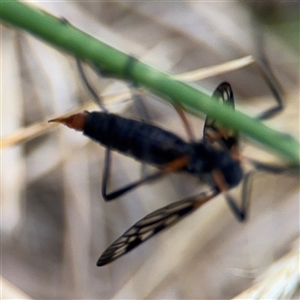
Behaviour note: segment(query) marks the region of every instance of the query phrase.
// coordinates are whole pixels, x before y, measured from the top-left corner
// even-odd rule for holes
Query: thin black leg
[[[132,190],[142,184],[148,182],[157,178],[165,174],[163,170],[162,170],[150,175],[146,174],[143,178],[139,180],[129,184],[119,189],[109,193],[107,193],[108,181],[109,181],[111,164],[111,150],[107,147],[105,151],[104,166],[102,182],[102,194],[103,198],[107,201],[113,200],[126,193]],[[77,66],[81,77],[87,89],[96,103],[98,104],[105,113],[109,113],[107,109],[104,105],[102,99],[97,94],[93,88],[88,81],[87,77],[84,72],[80,59],[76,58]],[[132,57],[128,62],[125,68],[125,73],[130,72],[130,68],[134,65],[135,60],[136,59]],[[141,110],[145,109],[137,94],[133,94],[134,99],[137,104]],[[96,73],[101,76],[104,75],[97,69],[95,69]],[[146,173],[145,169],[145,163],[142,166],[142,173]],[[150,117],[146,113],[141,117],[146,118]]]
[[[249,205],[251,197],[251,190],[253,179],[253,175],[256,171],[249,171],[244,177],[242,188],[242,201],[240,207],[239,206],[233,198],[228,194],[225,195],[228,204],[231,210],[238,221],[243,222],[245,221],[248,215]]]
[[[253,18],[254,40],[256,44],[256,49],[258,61],[256,61],[257,66],[259,70],[266,82],[276,102],[276,105],[265,111],[265,112],[258,116],[258,120],[263,120],[268,119],[272,117],[278,113],[283,109],[283,101],[281,95],[283,94],[283,90],[280,85],[275,75],[272,71],[267,55],[266,50],[266,32],[264,27],[261,23],[257,21],[257,18]],[[259,18],[263,18],[265,13],[270,11],[270,7],[266,4],[261,7],[256,9],[256,14],[258,14]]]
[[[150,121],[150,116],[148,111],[145,105],[142,97],[138,91],[136,91],[137,86],[134,84],[130,88],[132,92],[132,94],[133,102],[135,106],[137,112],[140,117],[141,121],[146,123]],[[141,165],[140,174],[141,178],[149,176],[149,174],[150,174],[146,163],[141,163]]]
[[[139,92],[137,90],[138,87],[136,83],[133,79],[131,79],[131,83],[129,87],[131,91],[132,96],[134,105],[138,114],[139,115],[142,122],[149,122],[151,118],[149,113],[144,103],[143,98]],[[124,70],[124,75],[128,77],[128,78],[132,78],[131,73],[132,69],[134,65],[137,60],[135,57],[131,56],[130,55],[129,59],[126,64]],[[140,172],[141,174],[141,178],[143,178],[149,176],[149,174],[147,166],[145,163],[142,163]]]
[[[261,58],[261,63],[257,63],[259,69],[269,88],[276,102],[275,106],[272,107],[268,109],[257,117],[257,119],[261,120],[265,120],[270,118],[282,111],[284,107],[283,102],[280,91],[281,90],[276,78],[273,74],[271,70],[267,60],[263,58]]]
[[[248,172],[244,177],[241,196],[242,200],[241,206],[239,207],[234,199],[230,195],[226,194],[226,199],[230,208],[237,219],[241,222],[245,221],[248,215],[249,207],[251,196],[252,187],[253,179],[253,175],[258,171],[266,172],[275,174],[279,174],[284,172],[288,172],[288,171],[296,173],[297,171],[299,174],[299,168],[292,166],[282,166],[270,164],[262,163],[258,161],[251,159],[247,159],[255,168],[255,170]]]
[[[292,165],[287,165],[285,166],[273,164],[264,163],[251,158],[247,158],[247,159],[256,169],[260,171],[272,173],[277,174],[285,172],[299,172],[299,170],[298,166]]]
[[[159,178],[165,175],[179,170],[186,166],[189,161],[187,157],[182,157],[174,160],[163,167],[158,171],[138,180],[127,185],[119,189],[109,193],[107,193],[108,186],[108,182],[110,170],[110,158],[111,153],[110,153],[109,149],[106,149],[105,163],[102,184],[102,194],[103,198],[107,201],[113,200],[122,195],[138,187],[143,184]]]
[[[102,98],[98,96],[93,87],[89,83],[84,71],[80,60],[76,57],[77,68],[78,68],[80,76],[86,88],[91,95],[93,99],[100,107],[105,113],[108,113],[108,110],[103,103],[103,102]]]

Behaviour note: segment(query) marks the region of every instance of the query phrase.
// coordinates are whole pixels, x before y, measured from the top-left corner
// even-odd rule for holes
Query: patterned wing
[[[225,129],[216,120],[209,117],[206,117],[204,126],[204,130],[203,134],[204,138],[204,141],[211,142],[209,143],[219,142],[229,150],[233,147],[232,146],[237,144],[237,132],[231,130]],[[229,83],[223,82],[217,87],[212,96],[214,98],[225,105],[226,105],[234,110],[234,98],[232,89]]]
[[[102,266],[111,262],[130,251],[164,229],[173,225],[194,211],[203,204],[218,194],[218,192],[214,190],[210,190],[197,196],[181,200],[171,204],[152,213],[151,213],[140,220],[130,228],[112,244],[106,249],[97,262],[97,266]]]

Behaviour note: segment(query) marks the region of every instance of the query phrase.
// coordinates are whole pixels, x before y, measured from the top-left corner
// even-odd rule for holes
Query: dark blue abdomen
[[[130,119],[127,119],[117,115],[98,112],[92,112],[88,114],[84,130],[84,134],[105,146],[141,161],[151,164],[161,166],[172,161],[177,158],[190,154],[192,148],[190,144],[184,141],[172,133],[153,125]]]
[[[215,168],[221,171],[227,184],[228,188],[235,186],[240,182],[243,176],[241,167],[239,162],[232,159],[230,152],[226,149],[215,149],[212,145],[203,142],[195,143],[188,143],[172,133],[153,125],[111,114],[100,112],[90,112],[87,116],[84,128],[84,134],[103,145],[111,149],[132,157],[140,161],[161,167],[171,162],[175,159],[187,156],[190,158],[190,163],[182,170],[199,177],[209,183],[214,184],[211,173]]]

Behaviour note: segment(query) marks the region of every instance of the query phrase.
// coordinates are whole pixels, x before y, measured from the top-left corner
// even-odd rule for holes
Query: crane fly
[[[84,112],[64,118],[58,118],[50,121],[62,123],[73,129],[80,131],[85,135],[110,149],[115,150],[141,161],[159,167],[158,171],[118,190],[108,194],[104,184],[103,198],[109,201],[114,199],[145,182],[151,181],[169,173],[177,171],[186,172],[198,177],[213,186],[208,192],[169,205],[143,218],[127,231],[114,243],[106,250],[96,264],[100,266],[112,261],[131,250],[160,231],[176,223],[221,192],[225,192],[239,183],[243,177],[240,161],[233,156],[238,141],[236,133],[229,134],[225,130],[221,133],[215,121],[207,117],[204,128],[204,139],[198,142],[187,142],[176,135],[157,126],[119,116],[105,112]],[[233,93],[229,84],[224,81],[214,92],[213,97],[221,99],[227,105],[234,107]],[[240,219],[243,219],[243,212],[235,205],[235,209]]]
[[[175,202],[149,214],[137,222],[124,233],[104,251],[97,262],[97,266],[103,266],[122,256],[161,231],[173,225],[219,194],[223,194],[231,210],[239,221],[244,221],[246,217],[248,197],[243,194],[241,205],[237,205],[235,201],[227,191],[236,186],[244,179],[244,188],[249,182],[249,173],[244,175],[241,164],[241,156],[238,150],[239,137],[237,132],[223,127],[214,119],[206,116],[202,140],[195,141],[183,112],[180,107],[175,107],[183,121],[191,141],[187,142],[173,133],[151,124],[127,118],[110,113],[103,105],[100,99],[89,84],[83,71],[81,64],[77,61],[82,79],[95,100],[101,105],[102,112],[85,112],[55,119],[48,121],[61,123],[84,134],[106,148],[106,154],[102,186],[102,196],[107,201],[111,201],[143,184],[157,179],[172,172],[185,172],[197,177],[202,181],[209,184],[210,189],[198,195]],[[110,165],[110,150],[118,151],[141,162],[157,167],[158,171],[152,173],[115,191],[108,193],[107,189]],[[228,82],[223,82],[217,87],[211,97],[234,110],[234,98],[231,86]],[[268,171],[281,172],[283,168],[268,166],[254,160],[249,160],[255,167]],[[265,118],[271,117],[269,112]]]

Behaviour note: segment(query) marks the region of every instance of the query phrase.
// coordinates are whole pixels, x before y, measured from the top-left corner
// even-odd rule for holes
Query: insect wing
[[[151,213],[140,220],[130,228],[112,244],[106,249],[97,262],[97,266],[102,266],[111,262],[130,251],[164,229],[173,225],[194,211],[200,206],[215,196],[218,193],[214,191],[209,191],[208,193],[204,193],[197,196],[181,200],[171,204],[152,213]]]
[[[212,96],[220,101],[221,101],[226,105],[230,106],[230,107],[234,108],[234,98],[232,89],[230,84],[226,82],[223,82],[217,87]]]
[[[217,100],[223,104],[228,105],[228,106],[233,108],[234,110],[234,99],[232,89],[229,83],[225,82],[223,82],[216,88],[212,96],[212,98],[216,99]],[[206,117],[205,124],[204,130],[206,129],[205,127],[209,127],[211,126],[213,127],[216,122],[216,120],[208,117]]]
[[[224,146],[230,150],[231,146],[236,143],[237,133],[232,131],[225,130],[214,118],[206,117],[204,126],[204,130],[203,134],[204,138],[204,141],[208,141],[212,142],[213,140],[217,140],[222,142],[223,146]],[[215,99],[225,105],[233,109],[234,109],[234,98],[232,89],[230,83],[224,82],[217,87],[212,96]]]

